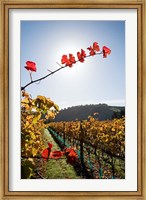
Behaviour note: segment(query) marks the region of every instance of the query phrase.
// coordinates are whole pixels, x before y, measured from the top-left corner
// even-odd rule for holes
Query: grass
[[[45,162],[45,166],[44,177],[47,179],[78,179],[81,177],[77,176],[76,171],[75,171],[73,166],[67,163],[67,160],[65,156],[64,156],[61,158],[56,160],[54,159],[49,159],[48,162]],[[52,146],[52,151],[59,150],[60,150],[60,148],[57,143],[56,143],[51,135],[47,129],[45,129],[43,133],[43,137],[46,141],[46,143],[48,142],[52,143],[53,147]]]

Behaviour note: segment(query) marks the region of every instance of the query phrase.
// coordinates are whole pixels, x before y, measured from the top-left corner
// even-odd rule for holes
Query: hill
[[[100,120],[104,120],[116,118],[120,118],[121,116],[125,115],[125,107],[115,106],[109,106],[106,104],[98,104],[94,105],[95,104],[91,105],[83,105],[75,106],[64,109],[62,109],[53,121],[57,122],[62,121],[74,121],[78,119],[79,120],[87,120],[89,115],[99,119]],[[96,114],[97,113],[99,114]]]

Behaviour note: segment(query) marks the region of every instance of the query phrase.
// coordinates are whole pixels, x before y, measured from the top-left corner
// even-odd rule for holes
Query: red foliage
[[[31,61],[27,61],[26,64],[28,66],[25,66],[26,69],[32,71],[36,72],[36,63],[35,63]]]
[[[94,42],[93,45],[93,50],[98,52],[99,50],[100,52],[100,48],[97,42]]]
[[[91,56],[93,56],[97,53],[96,52],[100,51],[100,48],[97,42],[94,42],[93,45],[93,47],[91,46],[87,48],[90,52],[89,52]]]
[[[95,51],[94,50],[91,46],[87,48],[90,52],[88,53],[92,56],[96,55],[95,54]]]
[[[82,49],[81,48],[81,53],[82,57],[86,57],[86,54],[84,50]]]
[[[54,151],[50,153],[50,158],[54,159],[58,159],[62,157],[64,154],[64,152],[58,151]]]
[[[102,49],[103,53],[103,58],[106,58],[108,54],[109,55],[111,52],[111,51],[108,47],[104,46],[103,47]]]
[[[77,52],[77,56],[79,61],[82,62],[84,62],[84,58],[86,57],[86,54],[84,50],[82,49],[81,48],[81,53],[79,52]]]
[[[74,149],[72,148],[67,148],[65,151],[65,152],[67,155],[67,163],[73,164],[76,160],[77,160],[78,156]]]
[[[70,62],[75,63],[76,63],[75,58],[73,55],[74,54],[69,54],[69,58]]]
[[[46,159],[50,158],[53,159],[57,159],[63,156],[64,154],[64,152],[59,151],[55,151],[51,152],[52,146],[53,146],[52,143],[48,143],[48,148],[44,149],[41,155],[42,157],[42,158]]]
[[[66,64],[67,60],[68,60],[67,55],[63,55],[61,61],[62,64]]]
[[[53,147],[52,143],[48,143],[48,147],[51,149]]]
[[[43,151],[41,155],[42,155],[42,158],[47,159],[48,159],[51,151],[51,149],[47,148],[44,150]]]
[[[72,67],[73,64],[77,62],[75,59],[76,58],[72,55],[74,54],[69,54],[69,59],[67,55],[63,55],[61,61],[61,63],[66,65],[67,66]],[[99,53],[100,49],[100,48],[97,42],[94,42],[93,45],[87,48],[89,51],[89,56],[93,56],[97,54],[98,51]],[[83,63],[84,62],[86,57],[87,57],[85,52],[82,48],[81,51],[82,52],[77,52],[77,56],[78,60],[79,61]],[[106,58],[108,53],[109,55],[111,52],[112,51],[108,48],[104,46],[101,53],[103,52],[103,57]]]
[[[49,158],[51,151],[53,145],[50,143],[48,143],[48,148],[47,148],[44,150],[43,151],[41,155],[42,155],[42,158],[47,159]]]
[[[66,66],[72,67],[72,64],[75,63],[76,63],[75,58],[73,55],[74,54],[69,54],[69,58],[68,59],[67,55],[63,55],[61,61],[62,64],[66,64]]]

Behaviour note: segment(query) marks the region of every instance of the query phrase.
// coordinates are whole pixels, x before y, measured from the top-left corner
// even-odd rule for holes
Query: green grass
[[[81,177],[77,176],[76,172],[73,167],[73,166],[67,163],[67,160],[65,156],[64,156],[61,158],[56,160],[54,159],[49,159],[47,163],[46,161],[45,172],[45,178],[50,179],[78,179]],[[46,143],[48,142],[52,143],[53,147],[52,146],[52,151],[59,150],[61,150],[60,149],[57,143],[56,143],[51,135],[47,129],[45,129],[43,135],[44,139],[46,139]]]

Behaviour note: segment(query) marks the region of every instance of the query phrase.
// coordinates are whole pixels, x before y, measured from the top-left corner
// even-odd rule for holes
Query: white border
[[[9,12],[9,73],[9,190],[12,191],[80,191],[137,191],[137,13],[136,9],[78,9],[10,9]],[[47,180],[20,180],[20,136],[21,138],[20,129],[20,55],[20,20],[67,20],[72,20],[125,20],[126,27],[126,178],[123,180],[75,180],[71,179],[69,180],[65,179]]]

